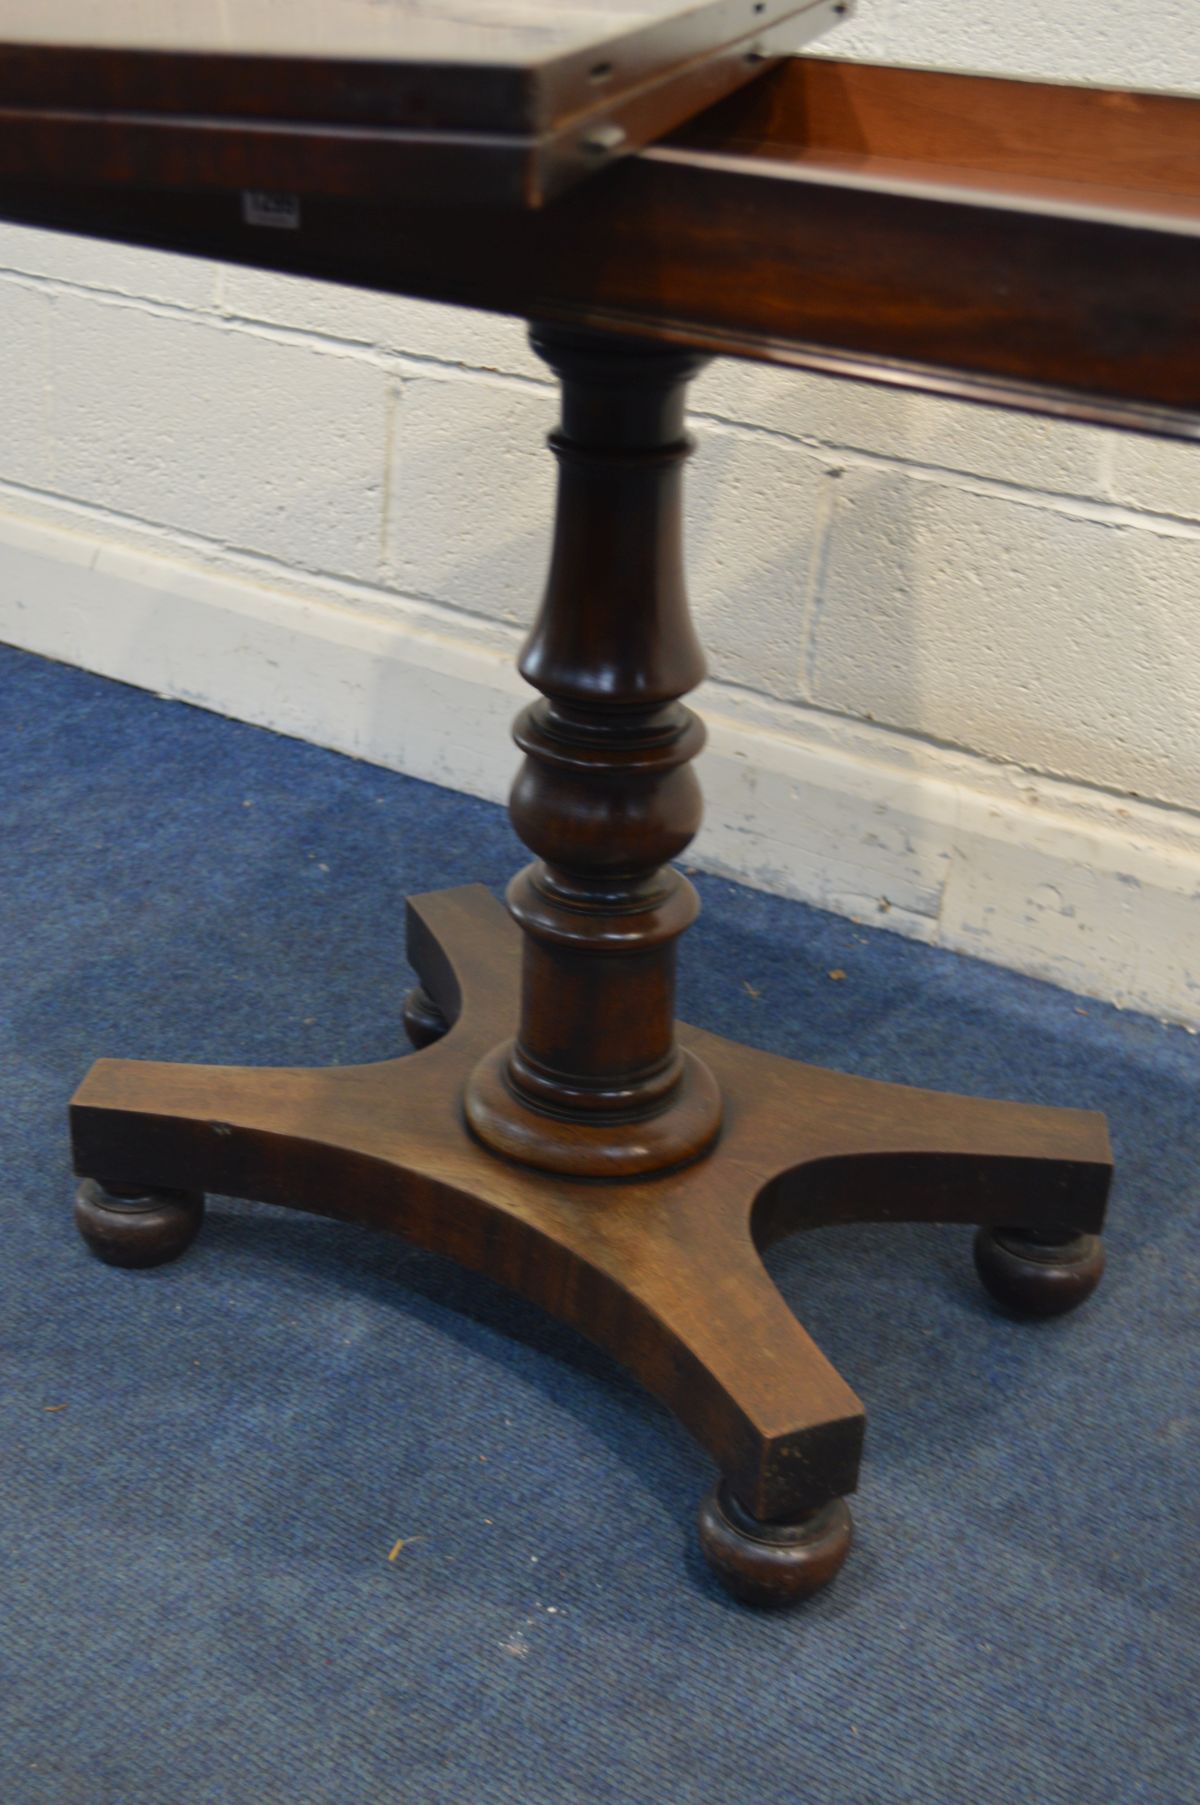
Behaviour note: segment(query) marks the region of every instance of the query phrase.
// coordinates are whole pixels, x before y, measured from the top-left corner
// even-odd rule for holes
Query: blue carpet
[[[684,1013],[700,1024],[782,1052],[879,1077],[1108,1111],[1119,1164],[1105,1285],[1080,1316],[1029,1328],[1001,1319],[974,1284],[966,1231],[863,1227],[792,1241],[770,1256],[777,1282],[871,1412],[856,1550],[837,1585],[796,1616],[755,1616],[725,1600],[693,1552],[692,1515],[710,1468],[661,1409],[576,1336],[450,1264],[369,1232],[220,1199],[186,1260],[139,1276],[88,1258],[70,1226],[65,1101],[98,1053],[246,1063],[371,1060],[398,1051],[404,894],[480,878],[498,888],[523,856],[498,809],[25,655],[0,649],[0,1232],[2,1239],[3,1476],[0,1512],[0,1800],[5,1805],[651,1805],[944,1805],[953,1801],[1195,1805],[1197,1732],[1196,1311],[1200,1040],[1051,988],[703,877],[704,914],[687,947]]]

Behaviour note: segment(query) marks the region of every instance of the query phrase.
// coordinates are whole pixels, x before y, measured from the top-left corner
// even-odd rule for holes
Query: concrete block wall
[[[966,0],[857,0],[857,17],[829,42],[829,54],[918,66],[1189,93],[1200,87],[1200,16],[1193,0],[1141,0],[1136,7],[1123,0]]]
[[[699,697],[712,737],[702,765],[710,812],[694,858],[713,869],[1194,1026],[1200,1011],[1200,450],[895,392],[720,361],[697,382],[688,528],[692,592],[714,675]],[[498,800],[516,763],[506,732],[522,688],[511,664],[544,575],[554,472],[544,442],[556,397],[517,323],[3,226],[0,230],[0,372],[7,430],[0,437],[0,637],[52,655]],[[1200,11],[1193,0],[1158,0],[1135,14],[1120,0],[999,0],[983,17],[957,0],[865,0],[832,51],[895,60],[1200,91]]]

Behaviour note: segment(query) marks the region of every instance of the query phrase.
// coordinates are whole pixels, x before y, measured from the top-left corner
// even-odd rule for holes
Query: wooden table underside
[[[1113,426],[1187,438],[1200,434],[1200,100],[862,66],[796,57],[663,141],[584,183],[564,203],[529,212],[502,205],[426,205],[432,181],[371,134],[337,133],[309,157],[285,131],[233,119],[185,123],[0,109],[0,217],[469,306]],[[293,230],[248,225],[242,207],[246,188],[291,192],[299,225]]]

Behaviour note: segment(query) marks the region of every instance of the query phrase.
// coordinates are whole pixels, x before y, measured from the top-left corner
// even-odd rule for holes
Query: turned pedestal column
[[[668,862],[684,851],[701,822],[701,793],[690,763],[704,742],[701,721],[679,699],[705,675],[704,658],[689,617],[683,570],[682,467],[691,447],[684,425],[685,385],[702,363],[692,355],[541,329],[532,342],[562,380],[562,425],[550,440],[560,469],[554,547],[543,605],[518,667],[543,698],[520,714],[514,736],[526,756],[511,793],[510,818],[536,860],[509,885],[508,906],[524,936],[520,1020],[516,1038],[496,1048],[470,1077],[466,1115],[478,1137],[500,1154],[564,1174],[612,1178],[656,1171],[691,1160],[712,1143],[722,1110],[715,1079],[699,1059],[680,1050],[675,1035],[676,943],[699,909],[694,889]]]

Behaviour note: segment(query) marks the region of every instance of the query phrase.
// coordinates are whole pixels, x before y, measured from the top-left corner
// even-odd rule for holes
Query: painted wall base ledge
[[[1186,1026],[1200,1028],[1200,819],[1188,813],[1009,767],[881,729],[710,682],[697,695],[711,737],[699,765],[708,814],[688,861],[699,867]],[[200,549],[187,558],[127,531],[116,537],[83,513],[0,511],[0,639],[17,646],[499,803],[518,760],[507,735],[514,708],[527,692],[512,666],[517,634],[431,604]]]

